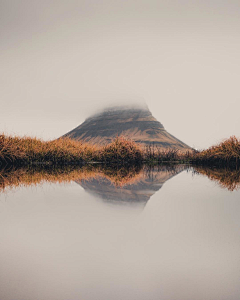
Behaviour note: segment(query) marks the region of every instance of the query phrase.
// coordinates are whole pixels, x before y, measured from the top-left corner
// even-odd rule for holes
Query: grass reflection
[[[21,186],[37,185],[45,182],[52,183],[67,183],[73,181],[88,181],[92,179],[98,179],[100,182],[102,178],[109,180],[115,187],[121,187],[138,183],[143,177],[154,180],[154,178],[161,172],[165,174],[174,175],[185,169],[191,170],[187,166],[181,165],[118,165],[94,164],[85,164],[87,165],[79,166],[69,165],[64,167],[44,166],[37,166],[30,168],[25,167],[17,168],[12,167],[8,169],[4,169],[0,170],[0,193],[8,189]],[[223,188],[233,191],[240,188],[240,169],[220,168],[212,168],[197,166],[193,168],[195,174],[201,174],[218,183]]]
[[[4,191],[7,189],[22,186],[27,186],[40,184],[44,182],[53,183],[65,183],[73,181],[88,181],[92,179],[98,179],[100,182],[102,178],[109,180],[114,186],[119,187],[135,184],[144,177],[149,178],[156,176],[157,173],[162,172],[172,175],[176,174],[183,170],[184,166],[174,166],[168,165],[162,166],[130,165],[122,165],[90,164],[80,166],[71,166],[71,165],[63,167],[43,166],[36,166],[33,168],[28,168],[24,167],[20,168],[13,168],[0,170],[0,192]]]
[[[117,186],[123,186],[127,184],[131,184],[138,180],[139,175],[142,168],[140,165],[131,165],[127,167],[111,167],[106,165],[96,164],[91,165],[79,166],[73,166],[59,167],[61,168],[43,166],[39,167],[29,168],[16,168],[5,169],[0,171],[0,191],[4,191],[7,188],[11,188],[20,186],[24,186],[35,185],[40,184],[44,182],[55,183],[61,183],[74,181],[79,180],[89,180],[95,178],[99,178],[104,177],[111,181],[111,183]]]
[[[209,179],[214,181],[220,186],[223,188],[227,189],[230,191],[238,190],[240,187],[240,169],[222,168],[215,168],[199,167],[195,167],[195,171],[197,174],[201,174],[208,177]]]

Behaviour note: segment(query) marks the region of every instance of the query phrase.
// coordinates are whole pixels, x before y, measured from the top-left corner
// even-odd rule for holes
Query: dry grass
[[[113,140],[113,142],[107,145],[102,147],[100,150],[100,160],[103,162],[116,162],[135,163],[142,162],[143,158],[142,153],[142,151],[139,145],[134,142],[123,137],[118,137]]]
[[[239,165],[240,155],[240,140],[238,139],[234,136],[233,136],[228,139],[225,140],[217,145],[215,145],[206,150],[205,150],[198,152],[193,153],[192,161],[198,164],[219,165],[219,166],[232,165],[237,166]]]
[[[214,165],[223,167],[224,166],[239,166],[240,158],[240,139],[236,139],[235,135],[224,141],[205,150],[199,151],[191,150],[193,151],[182,152],[176,149],[171,149],[163,150],[152,145],[145,148],[143,154],[145,161],[170,162],[178,162],[195,164],[200,165]]]
[[[69,138],[63,138],[52,141],[43,141],[37,138],[23,137],[24,138],[16,137],[12,137],[2,134],[0,137],[0,162],[3,164],[34,164],[38,163],[61,164],[77,164],[85,162],[104,162],[108,163],[117,162],[137,162],[141,161],[141,151],[138,145],[122,137],[117,137],[110,145],[99,147],[78,141],[73,140]]]
[[[159,163],[166,162],[191,163],[201,165],[239,165],[240,157],[240,140],[233,136],[219,144],[202,151],[188,151],[182,152],[176,149],[168,149],[164,150],[153,145],[143,148],[134,142],[123,137],[117,137],[109,144],[105,146],[96,146],[67,138],[63,138],[52,141],[43,141],[39,139],[26,137],[12,137],[2,134],[0,137],[0,164],[24,165],[35,164],[41,164],[41,163],[54,165],[79,164],[93,162],[114,163],[123,164],[130,163],[155,162]]]
[[[39,139],[35,138],[25,137],[22,138],[18,137],[12,137],[4,135],[0,135],[0,158],[2,162],[12,163],[17,162],[49,162],[53,163],[60,162],[66,162],[87,161],[92,160],[94,154],[97,155],[97,148],[91,145],[85,144],[72,140],[68,138],[51,141],[43,141]]]
[[[153,144],[145,147],[142,151],[143,158],[145,162],[156,162],[160,163],[165,162],[180,162],[185,163],[189,162],[192,158],[194,150],[184,151],[182,151],[177,149],[167,148],[168,149],[160,148]]]

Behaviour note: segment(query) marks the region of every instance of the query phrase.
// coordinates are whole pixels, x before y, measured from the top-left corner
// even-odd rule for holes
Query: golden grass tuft
[[[10,163],[19,162],[52,162],[50,163],[61,162],[87,161],[93,159],[93,154],[97,152],[97,148],[91,145],[66,138],[52,141],[42,141],[41,139],[26,137],[21,138],[19,137],[12,137],[2,134],[0,137],[0,158],[2,162]]]
[[[135,163],[136,162],[141,162],[143,158],[142,157],[142,152],[140,146],[138,145],[134,142],[125,138],[122,136],[118,137],[116,137],[113,141],[113,142],[103,147],[100,151],[100,153],[101,161],[106,162],[119,162],[117,161],[131,162]]]
[[[211,164],[222,165],[234,165],[238,166],[239,165],[240,155],[240,139],[236,138],[235,136],[231,136],[231,137],[218,144],[213,146],[208,149],[198,152],[197,151],[193,157],[193,160],[197,163]]]

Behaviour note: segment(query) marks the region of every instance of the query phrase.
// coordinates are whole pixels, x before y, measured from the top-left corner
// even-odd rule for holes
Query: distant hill
[[[82,124],[64,135],[64,137],[69,137],[73,139],[85,141],[94,144],[104,145],[109,143],[117,136],[123,135],[127,138],[131,139],[138,143],[145,145],[154,144],[162,148],[172,148],[184,150],[190,149],[190,147],[167,132],[161,123],[155,119],[147,107],[133,107],[121,106],[107,109],[86,119]]]

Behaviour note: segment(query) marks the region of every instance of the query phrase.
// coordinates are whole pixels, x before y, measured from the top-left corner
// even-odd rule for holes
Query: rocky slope
[[[92,116],[85,120],[82,124],[63,136],[79,140],[83,140],[90,143],[95,144],[104,145],[111,142],[116,136],[122,135],[127,138],[131,139],[140,144],[146,145],[154,143],[156,145],[163,148],[174,148],[183,150],[190,149],[190,147],[167,132],[161,123],[155,119],[147,107],[142,108],[138,107],[117,107],[113,108],[110,108]]]

